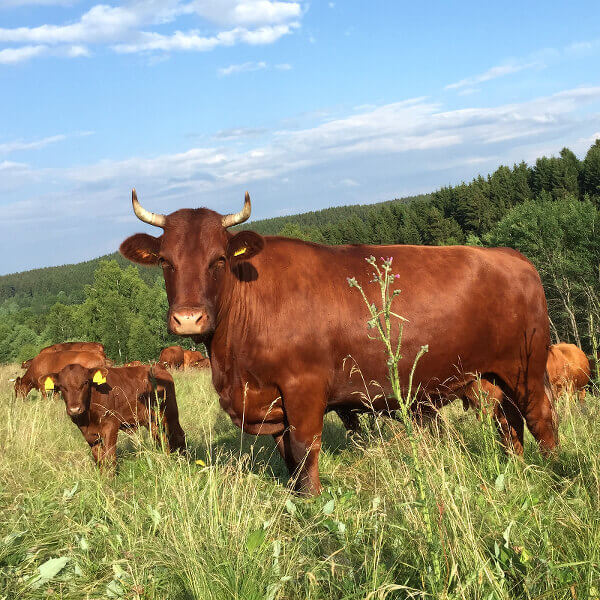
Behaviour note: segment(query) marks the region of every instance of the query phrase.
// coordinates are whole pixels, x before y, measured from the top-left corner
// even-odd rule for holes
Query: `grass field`
[[[220,409],[208,373],[175,375],[182,425],[188,435],[189,457],[167,456],[152,446],[146,434],[120,434],[118,474],[112,478],[100,474],[79,431],[67,418],[62,400],[43,401],[37,394],[15,402],[8,379],[20,371],[11,366],[0,368],[0,599],[60,598],[69,599],[310,599],[423,597],[422,588],[432,585],[431,552],[411,481],[410,450],[398,423],[364,418],[362,435],[350,439],[334,415],[327,416],[320,468],[325,491],[319,498],[299,499],[286,488],[287,473],[270,439],[243,435]],[[429,597],[487,599],[543,598],[600,599],[600,397],[589,396],[585,408],[564,400],[559,404],[561,447],[555,460],[545,461],[528,435],[524,461],[505,457],[498,447],[492,426],[456,404],[444,412],[440,426],[426,430],[418,441],[434,518],[436,554],[441,570]]]

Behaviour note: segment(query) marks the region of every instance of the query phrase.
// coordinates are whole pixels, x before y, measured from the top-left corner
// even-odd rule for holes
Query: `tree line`
[[[507,246],[523,252],[538,268],[546,291],[554,340],[573,341],[589,352],[598,345],[600,316],[600,140],[596,140],[582,161],[565,147],[557,157],[541,157],[531,167],[524,163],[500,167],[487,177],[479,176],[468,183],[444,187],[430,194],[394,200],[378,204],[337,207],[302,214],[259,221],[245,226],[262,234],[275,234],[328,244],[399,244]],[[172,343],[190,346],[191,341],[168,335],[165,322],[167,303],[161,274],[156,270],[131,265],[116,254],[103,259],[0,277],[0,362],[28,359],[43,346],[72,339],[101,341],[113,360],[151,360],[157,357],[161,348]]]

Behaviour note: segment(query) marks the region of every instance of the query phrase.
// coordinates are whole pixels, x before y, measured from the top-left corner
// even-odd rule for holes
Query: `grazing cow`
[[[175,369],[183,369],[184,365],[184,350],[179,346],[174,345],[163,349],[160,354],[159,361],[162,364],[167,367]]]
[[[548,357],[547,366],[547,370],[550,381],[556,395],[558,396],[566,392],[571,393],[577,392],[578,397],[581,402],[585,400],[585,386],[589,383],[591,372],[589,361],[584,352],[574,344],[564,343],[559,343],[550,347]]]
[[[41,353],[31,361],[31,363],[24,375],[16,379],[15,384],[15,392],[17,397],[22,396],[24,399],[32,389],[36,388],[41,392],[43,397],[47,397],[44,385],[40,385],[39,380],[40,376],[48,372],[58,372],[67,365],[72,364],[79,364],[87,368],[97,368],[106,366],[106,361],[103,356],[97,353],[77,351],[63,351],[61,352],[51,352]]]
[[[23,369],[28,369],[31,364],[33,360],[34,359],[29,359],[27,360],[22,362],[21,367]]]
[[[140,425],[147,427],[156,441],[161,442],[161,422],[167,437],[163,441],[166,448],[173,450],[185,449],[185,435],[179,423],[174,383],[170,374],[160,366],[153,367],[89,368],[76,364],[69,364],[57,372],[48,371],[39,377],[39,385],[44,385],[49,377],[52,381],[55,389],[61,393],[66,405],[67,414],[78,427],[91,448],[94,459],[99,466],[114,466],[116,459],[116,448],[118,431],[135,429]]]
[[[198,351],[184,350],[184,369],[193,368],[201,369],[210,367],[210,362],[202,353]]]
[[[170,332],[204,342],[209,352],[213,383],[225,412],[249,434],[272,434],[300,493],[319,493],[318,463],[324,412],[337,409],[366,409],[361,393],[369,392],[374,410],[398,407],[391,393],[383,344],[371,340],[366,325],[369,314],[360,293],[348,287],[348,279],[355,277],[371,303],[381,303],[380,288],[371,282],[373,269],[364,261],[370,255],[390,257],[398,276],[392,287],[403,291],[394,301],[394,310],[405,318],[399,369],[402,386],[407,390],[410,372],[422,344],[430,347],[415,368],[412,388],[431,396],[446,397],[472,383],[479,375],[504,394],[502,402],[510,439],[516,439],[515,450],[522,451],[523,419],[546,454],[556,448],[557,436],[553,407],[544,387],[544,375],[550,339],[546,300],[538,272],[526,258],[514,250],[474,247],[376,246],[360,245],[328,246],[277,236],[261,236],[251,231],[231,232],[229,228],[248,219],[252,205],[247,194],[242,212],[224,216],[208,209],[182,209],[168,215],[151,213],[140,205],[134,190],[132,198],[134,212],[141,220],[164,230],[159,237],[137,233],[120,244],[123,256],[140,264],[162,266],[169,306],[167,321]],[[353,361],[362,373],[350,368]]]
[[[135,361],[126,362],[128,363],[123,364],[124,367],[137,366],[144,366],[144,363],[138,360],[133,360]]]

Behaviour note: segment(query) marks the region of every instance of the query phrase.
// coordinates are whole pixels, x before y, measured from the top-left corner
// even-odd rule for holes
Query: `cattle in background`
[[[95,342],[65,342],[48,346],[42,349],[39,354],[50,352],[75,351],[83,351],[87,352],[98,353],[105,357],[105,349],[102,343]]]
[[[210,367],[210,362],[201,352],[197,351],[188,350],[184,350],[184,369],[193,368],[201,369]]]
[[[515,250],[457,246],[328,246],[277,236],[261,236],[251,231],[231,232],[229,228],[250,218],[251,205],[248,194],[240,213],[223,216],[208,209],[182,209],[168,215],[155,214],[141,207],[133,190],[133,210],[140,220],[163,229],[159,237],[136,233],[121,244],[120,251],[126,258],[141,264],[162,266],[169,306],[167,321],[171,333],[187,336],[208,346],[214,386],[223,408],[237,425],[252,434],[272,434],[300,493],[319,493],[318,463],[324,412],[340,408],[364,410],[365,381],[375,410],[394,408],[382,344],[369,339],[366,323],[369,316],[360,293],[348,288],[348,279],[355,276],[371,303],[381,303],[379,287],[371,284],[372,270],[364,261],[369,255],[390,257],[399,276],[393,287],[402,290],[393,309],[405,318],[399,374],[406,391],[412,366],[423,344],[430,348],[415,368],[413,386],[429,396],[448,397],[457,389],[463,389],[480,376],[498,391],[506,421],[505,442],[513,441],[516,452],[522,452],[524,421],[546,454],[557,446],[555,414],[543,382],[550,339],[547,306],[540,278],[534,266]],[[350,374],[349,355],[354,359],[363,376]]]
[[[69,364],[79,364],[87,368],[98,368],[106,365],[106,360],[98,353],[75,351],[64,351],[60,352],[47,352],[38,354],[38,356],[31,360],[31,363],[24,375],[16,379],[14,388],[17,397],[22,396],[24,399],[34,387],[39,390],[44,398],[47,397],[44,385],[40,385],[39,380],[40,376],[48,372],[57,372]]]
[[[68,415],[79,428],[90,447],[96,463],[103,467],[113,467],[116,461],[116,445],[119,430],[131,430],[141,425],[148,428],[156,442],[160,443],[163,429],[166,436],[162,440],[166,449],[182,451],[185,447],[185,434],[179,422],[174,383],[170,374],[160,366],[151,367],[147,366],[110,368],[89,368],[76,364],[69,364],[57,372],[47,371],[40,376],[40,386],[50,377],[56,390],[60,392],[65,402]]]
[[[28,369],[31,364],[33,360],[34,359],[29,359],[27,360],[22,362],[21,367],[23,369]]]
[[[123,364],[124,367],[135,366],[144,366],[144,363],[138,360],[134,360]]]
[[[550,347],[548,357],[547,366],[547,370],[550,381],[556,395],[558,396],[564,393],[577,393],[579,400],[584,402],[585,396],[585,386],[589,383],[591,372],[590,363],[586,355],[580,348],[573,344],[565,343],[559,343]]]
[[[179,346],[174,345],[163,349],[160,354],[159,358],[159,362],[165,366],[170,368],[177,369],[182,369],[184,366],[184,350]]]

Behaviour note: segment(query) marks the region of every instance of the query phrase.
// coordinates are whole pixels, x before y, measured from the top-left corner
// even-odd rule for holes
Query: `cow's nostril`
[[[200,313],[200,314],[196,320],[195,323],[198,324],[202,320],[204,315],[202,314],[204,313]]]
[[[179,325],[181,325],[181,323],[179,319],[174,315],[173,316],[173,320]]]

